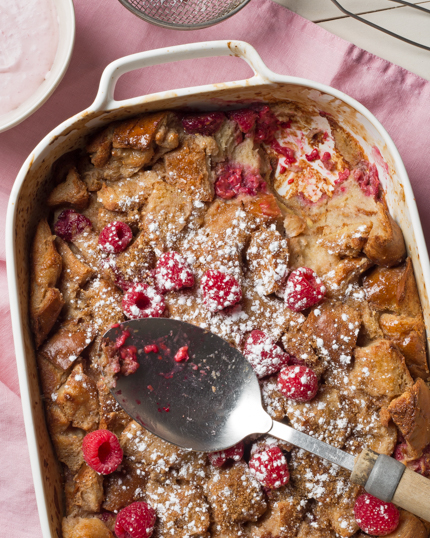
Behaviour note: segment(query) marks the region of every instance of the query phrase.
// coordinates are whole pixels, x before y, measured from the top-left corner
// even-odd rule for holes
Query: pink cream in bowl
[[[53,0],[15,0],[11,2],[7,0],[0,0],[0,116],[7,114],[17,108],[33,95],[45,80],[49,78],[51,70],[58,47],[59,35],[58,19]]]

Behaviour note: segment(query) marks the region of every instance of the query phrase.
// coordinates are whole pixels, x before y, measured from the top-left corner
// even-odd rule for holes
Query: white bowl
[[[49,77],[45,79],[30,98],[23,102],[20,106],[6,114],[0,116],[0,132],[5,131],[17,125],[27,118],[41,106],[44,104],[54,91],[62,79],[68,67],[71,57],[73,49],[75,36],[75,15],[74,11],[73,0],[52,0],[57,12],[57,18],[59,29],[58,47],[50,73]]]

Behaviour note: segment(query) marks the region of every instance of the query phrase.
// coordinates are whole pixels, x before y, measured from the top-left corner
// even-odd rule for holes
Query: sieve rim
[[[248,4],[251,0],[242,0],[240,4],[236,7],[221,17],[211,19],[205,22],[196,24],[185,24],[169,23],[147,15],[135,7],[127,0],[118,0],[122,5],[132,13],[141,19],[151,24],[167,29],[187,31],[203,29],[220,23],[227,19],[235,14]]]

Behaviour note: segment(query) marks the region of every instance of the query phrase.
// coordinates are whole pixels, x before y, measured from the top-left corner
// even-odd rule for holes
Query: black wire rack
[[[365,24],[381,31],[391,36],[417,47],[430,51],[430,46],[427,46],[421,43],[416,42],[393,32],[361,17],[351,12],[346,9],[336,0],[331,0],[337,7],[341,11],[345,14]],[[404,0],[389,0],[415,9],[430,14],[430,9],[427,9],[419,5],[413,4]]]

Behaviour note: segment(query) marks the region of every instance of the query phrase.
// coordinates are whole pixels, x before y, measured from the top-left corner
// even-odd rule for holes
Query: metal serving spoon
[[[129,335],[125,343],[136,347],[139,366],[136,372],[128,376],[120,376],[111,392],[121,407],[142,426],[164,440],[185,449],[208,452],[223,450],[237,443],[251,434],[270,434],[351,471],[351,481],[365,487],[366,491],[385,501],[394,503],[425,519],[430,522],[430,481],[418,474],[411,471],[394,459],[366,449],[356,457],[272,419],[263,408],[259,383],[250,364],[240,352],[221,338],[208,331],[182,321],[162,318],[148,318],[129,321],[109,330],[103,338],[114,342],[127,331]],[[176,362],[174,356],[182,346],[188,346],[189,360]],[[156,344],[158,352],[145,352],[145,346]]]

